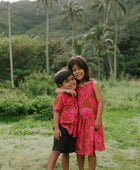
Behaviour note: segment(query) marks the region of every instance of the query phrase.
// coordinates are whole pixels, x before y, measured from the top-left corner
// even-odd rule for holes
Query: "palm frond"
[[[119,5],[121,8],[124,14],[126,15],[126,9],[122,2],[120,1],[119,0]]]

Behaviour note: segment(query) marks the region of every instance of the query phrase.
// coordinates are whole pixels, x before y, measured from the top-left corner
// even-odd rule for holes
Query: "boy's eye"
[[[71,71],[73,72],[77,71],[75,70],[75,69]]]

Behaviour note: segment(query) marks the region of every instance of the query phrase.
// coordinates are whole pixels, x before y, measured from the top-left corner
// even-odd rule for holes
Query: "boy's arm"
[[[61,88],[57,88],[55,91],[55,93],[59,94],[60,93],[66,93],[70,94],[74,96],[76,96],[76,91],[75,90],[65,89]]]
[[[60,140],[61,135],[62,136],[61,132],[59,128],[59,113],[60,115],[59,111],[55,110],[57,111],[54,111],[53,115],[54,127],[54,137],[56,140]]]
[[[100,127],[100,121],[102,116],[103,108],[103,99],[100,86],[99,85],[97,81],[94,81],[93,85],[94,87],[94,92],[98,103],[97,112],[97,116],[95,122],[95,129],[99,129]]]

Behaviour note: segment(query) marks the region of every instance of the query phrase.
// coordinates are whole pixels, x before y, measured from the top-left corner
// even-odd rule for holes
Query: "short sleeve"
[[[57,111],[62,112],[63,104],[64,106],[63,100],[63,96],[59,95],[58,95],[55,100],[54,103],[53,107],[53,111],[59,110]]]

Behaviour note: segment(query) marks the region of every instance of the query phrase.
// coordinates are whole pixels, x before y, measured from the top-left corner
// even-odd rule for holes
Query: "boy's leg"
[[[95,154],[92,156],[88,156],[89,170],[95,170],[96,166],[96,155]]]
[[[62,153],[61,161],[62,163],[63,170],[69,170],[69,153]]]
[[[60,154],[60,152],[58,151],[52,151],[50,156],[49,157],[47,168],[47,170],[53,170],[53,169],[58,158]]]
[[[77,155],[77,159],[79,170],[84,170],[84,168],[85,156],[81,155]]]

